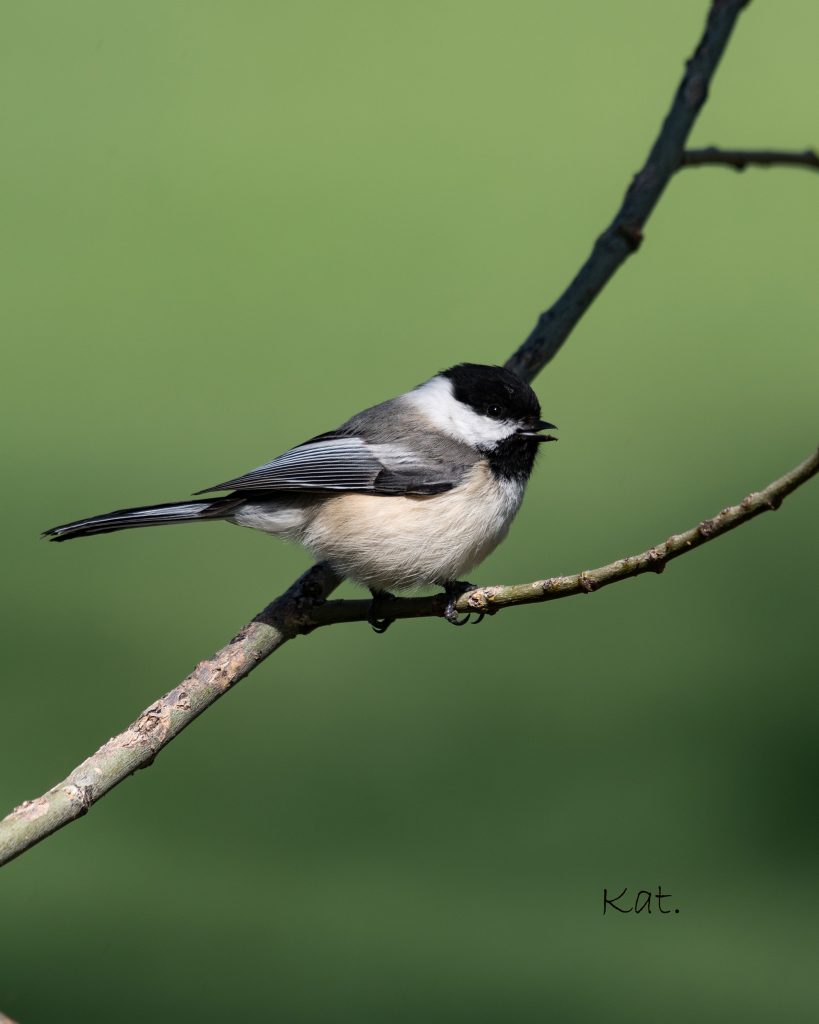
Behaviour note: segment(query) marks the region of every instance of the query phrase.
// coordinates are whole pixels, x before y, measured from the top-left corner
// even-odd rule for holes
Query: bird
[[[56,542],[128,529],[180,523],[225,521],[297,542],[339,575],[369,589],[373,599],[368,620],[376,632],[384,632],[391,622],[387,609],[394,592],[441,585],[446,593],[445,619],[462,626],[470,617],[460,617],[455,607],[458,597],[473,586],[461,578],[485,559],[504,539],[521,504],[540,444],[558,439],[544,432],[558,427],[541,419],[540,402],[530,385],[508,368],[464,362],[442,371],[407,392],[357,413],[336,429],[317,435],[249,472],[196,492],[192,500],[116,510],[47,529],[42,536]],[[223,490],[231,493],[199,498]]]

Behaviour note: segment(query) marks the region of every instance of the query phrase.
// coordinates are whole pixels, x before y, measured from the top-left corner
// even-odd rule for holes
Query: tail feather
[[[237,504],[235,499],[220,498],[208,500],[171,503],[119,510],[54,527],[44,532],[42,536],[55,543],[83,536],[89,536],[133,528],[206,520],[217,520],[225,517]]]

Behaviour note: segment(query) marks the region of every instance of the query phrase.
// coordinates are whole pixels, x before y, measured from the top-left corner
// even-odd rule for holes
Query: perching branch
[[[287,640],[331,624],[366,621],[371,602],[362,600],[322,602],[339,581],[325,566],[312,567],[284,595],[271,604],[209,661],[203,662],[184,681],[145,710],[122,734],[112,738],[61,782],[36,800],[24,802],[0,823],[0,866],[85,812],[93,804],[133,772],[152,763],[157,753],[208,707]],[[537,603],[585,594],[647,572],[661,573],[668,562],[779,506],[785,497],[819,471],[819,449],[810,458],[762,490],[748,495],[740,504],[726,508],[717,515],[638,554],[593,570],[516,585],[481,587],[464,593],[457,602],[459,612],[493,613],[515,605]],[[444,616],[445,596],[397,599],[389,604],[391,619]]]
[[[358,621],[365,617],[370,602],[348,601],[324,603],[340,581],[326,565],[313,566],[286,593],[272,603],[210,660],[201,663],[184,681],[144,711],[124,732],[113,738],[46,794],[15,809],[0,824],[0,864],[6,863],[80,815],[133,772],[152,763],[157,753],[205,710],[287,640],[331,623]],[[684,162],[684,146],[737,18],[748,0],[712,0],[704,34],[687,68],[667,116],[642,170],[636,175],[614,220],[598,239],[588,260],[556,303],[542,315],[530,336],[506,364],[529,381],[556,353],[586,310],[624,260],[639,246],[644,225],[673,174]],[[578,574],[509,587],[478,588],[461,596],[458,610],[493,612],[512,605],[552,600],[587,592],[648,571],[658,572],[672,559],[768,510],[819,470],[819,456],[815,455],[786,476],[684,534],[674,536],[642,554]],[[442,614],[441,596],[394,601],[389,617],[403,618]]]
[[[42,797],[23,803],[0,822],[0,866],[71,821],[85,814],[90,806],[135,771],[151,764],[157,753],[204,711],[286,641],[301,632],[309,607],[327,597],[340,581],[327,567],[319,565],[310,569],[284,594],[269,605],[226,646],[209,660],[201,662],[183,682],[152,704],[123,732],[111,739]]]
[[[783,166],[803,167],[819,171],[819,153],[812,149],[802,151],[725,149],[713,147],[685,150],[679,168],[703,166],[724,166],[740,171],[750,166],[762,167]]]

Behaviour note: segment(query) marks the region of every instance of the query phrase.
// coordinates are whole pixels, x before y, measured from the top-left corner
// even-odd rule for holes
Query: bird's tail
[[[215,499],[163,504],[119,510],[51,528],[43,533],[43,537],[55,542],[81,537],[134,528],[168,524],[222,519],[237,506],[236,498],[224,497]]]

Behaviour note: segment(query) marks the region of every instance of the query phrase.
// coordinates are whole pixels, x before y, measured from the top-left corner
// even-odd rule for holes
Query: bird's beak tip
[[[555,441],[559,439],[551,435],[543,435],[539,431],[548,430],[554,430],[558,429],[556,425],[543,420],[534,421],[530,429],[518,431],[521,435],[528,438],[540,442]]]

